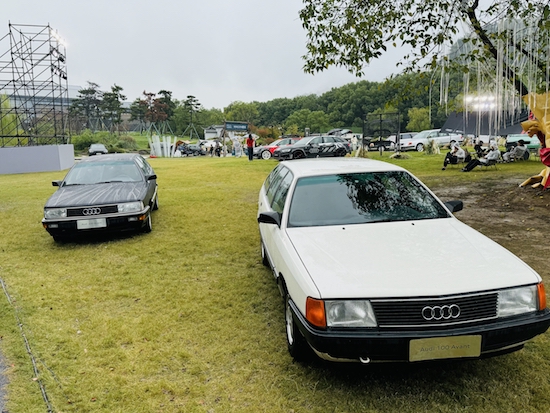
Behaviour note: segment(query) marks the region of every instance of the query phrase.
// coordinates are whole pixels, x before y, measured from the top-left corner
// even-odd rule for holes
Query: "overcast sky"
[[[253,102],[311,94],[321,94],[335,87],[360,80],[341,68],[333,68],[316,75],[305,74],[302,70],[306,36],[297,12],[303,7],[300,0],[30,0],[5,0],[0,9],[0,38],[9,32],[8,24],[50,26],[67,42],[67,72],[70,86],[86,87],[89,80],[100,85],[100,89],[106,91],[115,83],[120,86],[130,102],[142,96],[143,91],[157,93],[162,89],[172,91],[175,99],[183,100],[189,95],[194,95],[205,108],[223,108],[235,101]],[[379,81],[398,71],[395,66],[400,55],[395,53],[396,58],[386,57],[369,65],[362,80]]]

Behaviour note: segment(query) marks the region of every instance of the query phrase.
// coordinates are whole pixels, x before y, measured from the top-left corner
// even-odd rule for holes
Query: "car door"
[[[144,205],[151,205],[153,200],[156,195],[157,188],[157,184],[156,179],[147,179],[151,176],[154,175],[154,171],[151,166],[147,162],[147,161],[140,156],[135,157],[135,161],[143,173],[146,181],[146,193],[145,197],[143,201]]]
[[[293,174],[285,167],[280,167],[275,169],[267,180],[261,193],[259,203],[259,212],[275,211],[282,218],[287,197],[290,186],[293,180]],[[276,251],[281,251],[281,228],[276,224],[259,224],[261,239],[264,246],[264,251],[269,251],[273,254]],[[268,259],[275,271],[280,262],[279,254],[273,255],[268,255]]]
[[[309,157],[319,157],[322,150],[323,137],[315,137],[310,141],[306,147],[306,156]]]

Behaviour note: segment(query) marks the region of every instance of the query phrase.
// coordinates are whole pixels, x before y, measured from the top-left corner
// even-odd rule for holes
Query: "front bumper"
[[[42,223],[47,232],[52,236],[57,237],[73,237],[79,235],[89,235],[101,233],[108,233],[130,231],[138,231],[142,229],[146,226],[147,220],[151,212],[148,205],[144,210],[138,213],[126,214],[117,214],[99,215],[92,217],[72,217],[54,220],[42,218]],[[90,226],[80,229],[77,221],[87,221],[98,218],[105,219],[105,226],[98,226],[96,227]]]
[[[459,326],[431,329],[351,329],[347,330],[339,329],[320,330],[310,325],[299,311],[293,302],[290,302],[295,323],[308,343],[321,358],[332,361],[406,362],[411,361],[411,340],[468,336],[481,336],[481,350],[479,358],[502,354],[521,349],[525,343],[536,336],[545,332],[550,325],[550,309],[525,316],[504,319],[467,326]]]

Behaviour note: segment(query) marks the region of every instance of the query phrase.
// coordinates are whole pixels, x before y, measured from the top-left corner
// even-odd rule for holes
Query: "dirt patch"
[[[518,256],[526,262],[542,276],[547,286],[550,282],[550,272],[548,266],[548,259],[545,254],[549,237],[550,221],[550,190],[543,191],[530,188],[520,188],[517,180],[507,180],[503,179],[487,182],[482,182],[465,186],[431,188],[443,201],[458,199],[464,201],[464,210],[456,213],[457,218],[494,240]],[[460,250],[454,252],[460,254]]]

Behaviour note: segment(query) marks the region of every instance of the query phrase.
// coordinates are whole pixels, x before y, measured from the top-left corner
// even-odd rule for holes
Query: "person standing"
[[[253,156],[254,144],[255,143],[253,138],[251,134],[249,134],[246,140],[247,149],[248,153],[248,160],[251,161],[253,160]]]

